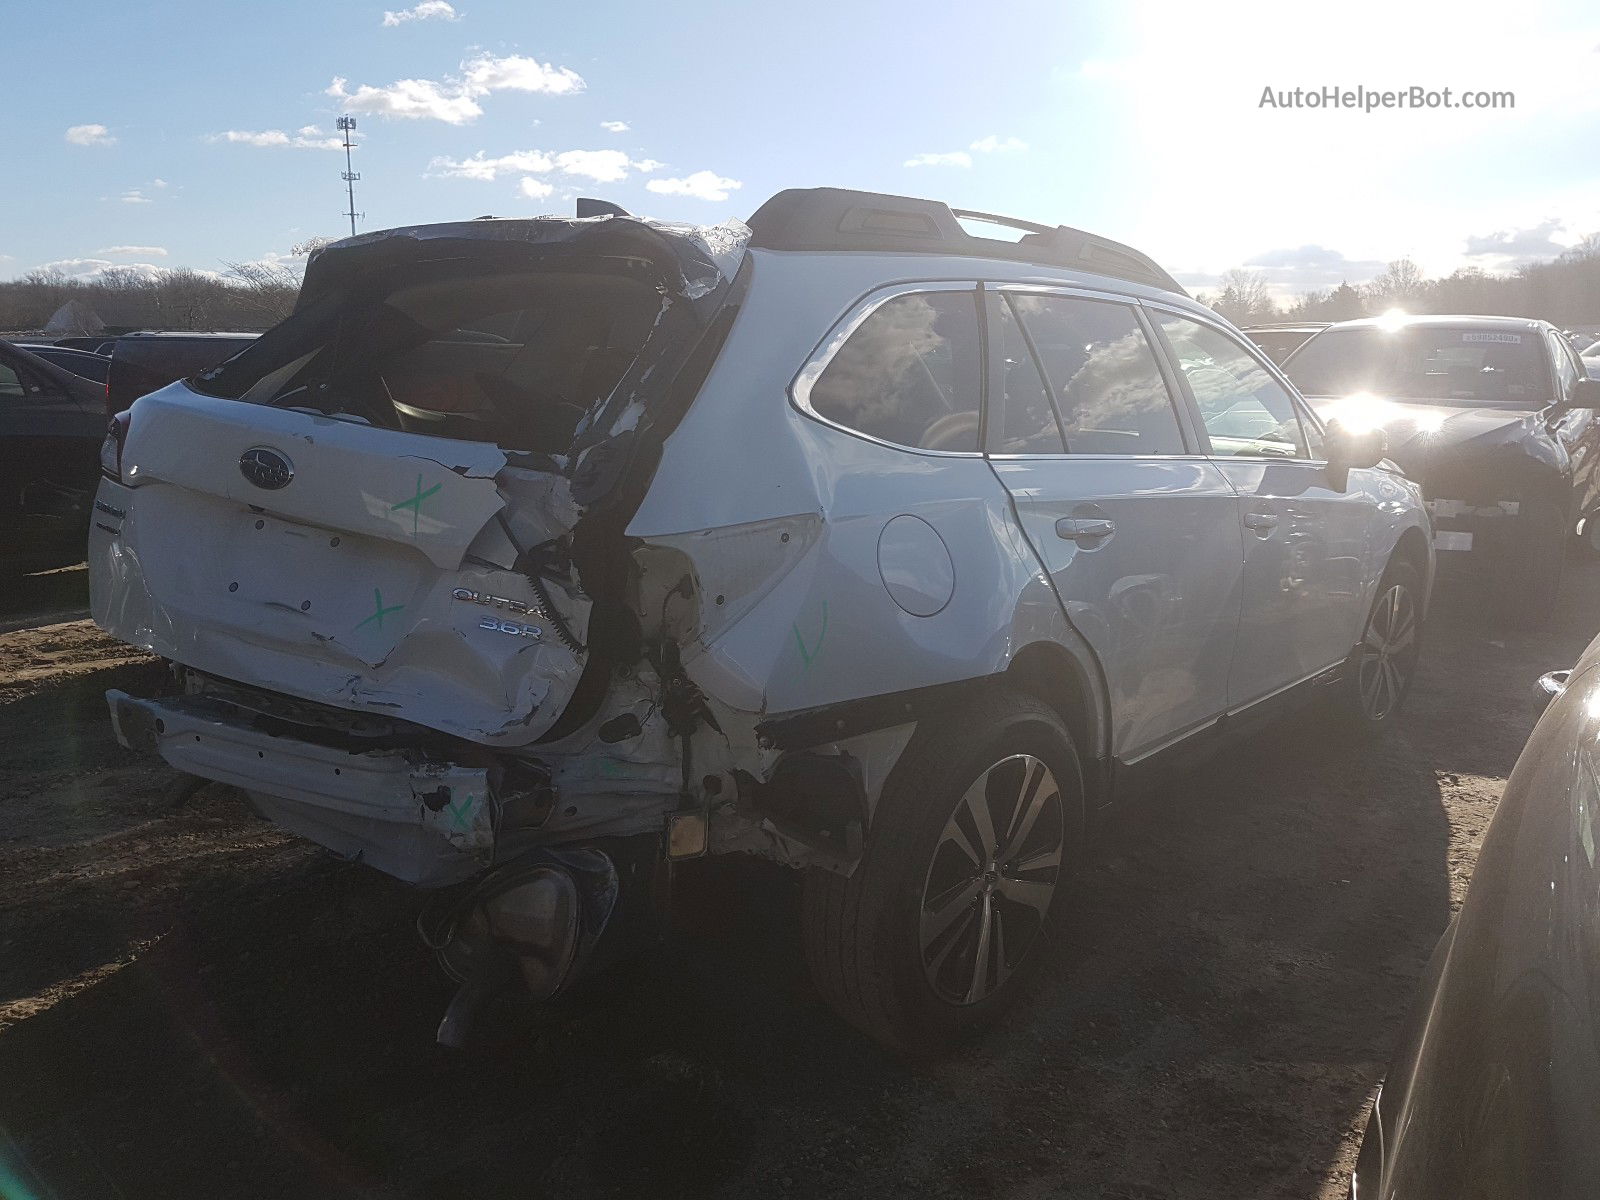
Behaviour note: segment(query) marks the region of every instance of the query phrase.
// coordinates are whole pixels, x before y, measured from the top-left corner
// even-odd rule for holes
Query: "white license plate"
[[[1434,536],[1434,546],[1437,551],[1468,551],[1472,549],[1473,536],[1470,532],[1450,531],[1437,531]]]

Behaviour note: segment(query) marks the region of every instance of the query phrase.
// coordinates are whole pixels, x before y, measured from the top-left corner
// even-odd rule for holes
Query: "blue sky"
[[[292,262],[294,243],[347,231],[334,117],[356,114],[363,229],[472,216],[568,211],[575,195],[601,195],[648,215],[709,222],[744,216],[780,187],[831,184],[935,196],[963,206],[1088,227],[1146,249],[1196,288],[1233,265],[1264,269],[1281,292],[1371,277],[1386,259],[1410,254],[1432,273],[1472,263],[1493,270],[1554,253],[1600,225],[1600,11],[1579,3],[1459,3],[1452,8],[1359,0],[1314,12],[1271,3],[1048,3],[1014,0],[979,7],[862,0],[778,5],[709,2],[543,5],[493,0],[233,3],[81,1],[71,22],[92,35],[61,40],[57,9],[8,23],[5,135],[12,181],[0,194],[0,278],[52,263],[79,274],[110,263],[220,270],[225,261]],[[1324,86],[1514,89],[1514,111],[1285,112],[1259,108],[1261,90]]]

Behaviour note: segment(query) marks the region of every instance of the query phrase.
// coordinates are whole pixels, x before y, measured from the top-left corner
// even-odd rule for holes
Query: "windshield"
[[[1441,326],[1411,326],[1395,330],[1370,327],[1325,331],[1312,338],[1283,365],[1287,374],[1306,395],[1337,396],[1366,391],[1398,399],[1445,400],[1460,404],[1536,409],[1544,406],[1548,390],[1538,335],[1531,331],[1510,331]]]

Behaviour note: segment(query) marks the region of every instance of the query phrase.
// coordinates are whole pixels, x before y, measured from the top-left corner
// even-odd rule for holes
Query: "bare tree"
[[[1222,291],[1213,298],[1204,301],[1217,312],[1238,324],[1245,325],[1272,319],[1278,315],[1277,307],[1272,298],[1266,278],[1262,273],[1249,271],[1241,268],[1232,268],[1221,277]]]
[[[1389,262],[1383,272],[1367,285],[1365,292],[1369,309],[1380,312],[1391,307],[1416,308],[1423,299],[1429,282],[1418,265],[1407,257]]]
[[[270,327],[287,318],[293,310],[301,283],[294,273],[284,268],[259,262],[227,262],[227,275],[233,282],[234,300],[238,309],[251,315],[255,323]]]

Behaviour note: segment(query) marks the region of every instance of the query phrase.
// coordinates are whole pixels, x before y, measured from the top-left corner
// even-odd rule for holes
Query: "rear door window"
[[[1153,349],[1134,310],[1126,304],[1062,295],[1014,293],[1007,294],[1039,359],[1064,430],[1067,453],[1107,455],[1178,455],[1186,450],[1172,399]]]
[[[977,452],[979,445],[980,357],[976,291],[913,292],[891,298],[873,310],[836,351],[810,387],[805,400],[816,415],[845,428],[890,443],[911,448],[952,452]]]

